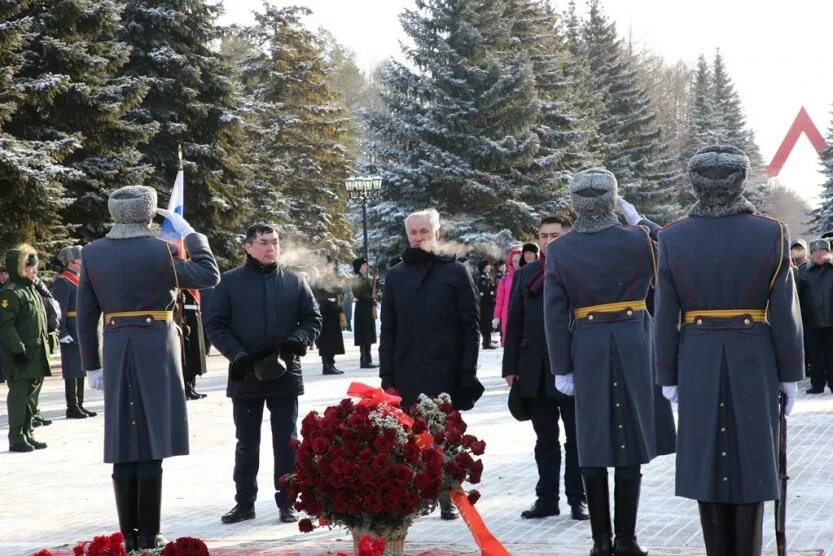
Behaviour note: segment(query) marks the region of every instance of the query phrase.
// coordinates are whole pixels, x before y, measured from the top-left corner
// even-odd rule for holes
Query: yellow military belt
[[[713,318],[720,319],[746,317],[744,318],[750,322],[767,322],[766,310],[760,309],[715,309],[711,310],[704,310],[686,311],[684,314],[684,324],[702,324],[702,318]]]
[[[643,311],[647,310],[645,300],[640,300],[636,301],[624,301],[576,308],[574,314],[576,319],[588,318],[588,320],[592,320],[592,313],[611,313],[623,311],[628,311],[628,316],[631,316],[634,311]]]
[[[104,323],[114,325],[116,318],[135,317],[145,317],[148,323],[153,320],[158,321],[169,321],[173,320],[173,311],[126,311],[124,312],[120,312],[106,313],[104,316]]]
[[[76,317],[76,311],[67,311],[65,315],[67,317]]]

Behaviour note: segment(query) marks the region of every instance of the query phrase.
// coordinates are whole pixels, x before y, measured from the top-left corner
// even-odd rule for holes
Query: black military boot
[[[323,375],[336,375],[343,374],[343,371],[337,369],[333,363],[326,363],[326,361],[323,365]]]
[[[614,499],[615,505],[614,528],[615,536],[613,553],[617,556],[647,556],[647,552],[642,550],[637,543],[635,533],[641,485],[641,475],[635,478],[621,479],[615,479]]]
[[[585,491],[590,518],[592,536],[594,544],[589,556],[609,556],[613,554],[611,539],[612,534],[611,529],[608,481],[607,473],[599,477],[591,477],[583,476]]]
[[[730,520],[731,514],[729,510],[730,506],[725,504],[698,502],[701,523],[705,547],[709,556],[731,556],[733,553],[730,543],[729,532],[731,528]]]
[[[137,526],[138,504],[138,481],[135,477],[123,478],[118,478],[113,477],[113,482],[119,525],[121,531],[125,540],[125,548],[128,553],[138,549],[138,535]]]
[[[165,546],[166,542],[160,535],[161,502],[162,482],[162,473],[154,477],[144,478],[138,478],[138,515],[137,519],[138,537],[139,550],[161,548]]]
[[[522,512],[520,517],[523,519],[533,519],[560,515],[560,510],[558,504],[555,500],[545,500],[541,498],[537,498],[531,508]]]
[[[758,503],[733,505],[734,515],[734,534],[731,545],[735,548],[730,552],[734,556],[757,556],[761,554],[762,540],[763,502]]]
[[[88,417],[88,415],[80,410],[78,398],[77,394],[76,379],[65,379],[64,382],[65,387],[66,413],[66,419],[83,419]]]
[[[87,409],[83,406],[84,398],[84,392],[85,380],[82,376],[82,378],[76,380],[77,395],[78,401],[78,405],[81,411],[85,413],[89,417],[93,417],[97,416],[97,412],[91,411]]]
[[[206,394],[199,393],[195,389],[195,379],[191,379],[185,382],[185,392],[187,400],[197,400],[205,398]]]

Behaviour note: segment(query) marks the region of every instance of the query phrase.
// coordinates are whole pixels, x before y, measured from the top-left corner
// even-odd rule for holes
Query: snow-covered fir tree
[[[160,192],[160,204],[164,205],[178,169],[177,145],[182,145],[185,163],[185,217],[197,230],[207,235],[221,266],[226,267],[242,258],[239,241],[248,213],[249,205],[244,184],[247,174],[241,159],[248,146],[242,123],[237,111],[239,99],[231,77],[232,72],[216,48],[222,30],[215,25],[221,7],[215,2],[184,0],[126,0],[120,39],[132,48],[130,59],[122,70],[126,76],[146,78],[148,92],[141,105],[129,113],[128,120],[135,124],[159,124],[158,132],[150,143],[142,149],[142,162],[150,165],[153,171],[146,182]]]
[[[493,242],[496,232],[507,229],[517,236],[530,232],[537,226],[538,213],[519,193],[537,185],[536,181],[556,179],[540,167],[541,140],[535,129],[541,121],[532,66],[522,43],[510,33],[514,17],[502,0],[417,0],[416,9],[404,11],[400,19],[414,46],[404,48],[409,64],[390,61],[382,73],[381,93],[384,109],[370,113],[367,122],[370,135],[368,150],[373,160],[364,169],[383,176],[385,201],[373,207],[374,231],[372,243],[392,254],[403,247],[402,220],[408,211],[434,206],[444,215],[446,236],[468,243]]]
[[[583,40],[589,62],[589,76],[591,88],[596,96],[598,130],[601,136],[605,167],[617,176],[622,196],[636,205],[641,212],[653,220],[664,223],[675,218],[679,211],[675,193],[682,184],[682,176],[677,163],[678,157],[671,152],[655,122],[655,114],[652,110],[649,92],[637,85],[635,65],[617,35],[615,25],[603,12],[599,0],[590,0],[589,15],[582,29]]]
[[[256,24],[245,31],[250,47],[248,53],[241,60],[241,75],[248,109],[254,132],[251,163],[253,174],[248,184],[256,217],[278,223],[282,236],[342,258],[353,257],[353,229],[347,217],[345,179],[351,175],[352,164],[344,147],[349,117],[345,107],[338,102],[331,89],[321,43],[301,22],[301,17],[309,13],[307,9],[295,7],[279,9],[266,5],[262,13],[255,14]]]
[[[69,239],[68,229],[59,216],[66,203],[62,180],[75,176],[74,172],[59,162],[79,146],[76,137],[53,137],[43,140],[28,140],[10,133],[6,126],[29,96],[54,86],[59,79],[52,79],[47,76],[32,78],[21,76],[20,71],[27,59],[34,55],[30,49],[34,34],[31,30],[36,21],[24,14],[32,5],[31,0],[19,0],[11,2],[0,2],[0,106],[0,213],[2,217],[0,228],[0,253],[20,242],[33,242],[44,254],[52,254]]]
[[[72,226],[74,238],[85,243],[103,236],[109,227],[107,200],[109,192],[118,187],[143,183],[151,167],[139,162],[140,154],[135,146],[145,144],[156,129],[155,124],[139,124],[128,122],[124,115],[140,103],[147,90],[141,78],[117,75],[131,54],[129,47],[116,39],[120,24],[120,5],[112,0],[37,0],[28,4],[22,14],[31,18],[31,39],[18,77],[39,84],[27,89],[26,98],[7,125],[8,130],[17,136],[32,140],[61,141],[76,139],[81,145],[62,161],[66,165],[78,171],[64,183],[69,203],[63,213],[64,220]]]
[[[812,232],[820,235],[826,232],[833,231],[833,120],[831,122],[826,139],[828,147],[821,155],[821,170],[825,178],[817,206],[811,213],[810,223]]]

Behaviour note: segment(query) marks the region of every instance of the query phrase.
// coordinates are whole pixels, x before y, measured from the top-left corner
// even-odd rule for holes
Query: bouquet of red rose
[[[433,509],[441,490],[443,471],[443,453],[438,448],[425,445],[410,426],[411,421],[399,410],[384,401],[369,403],[367,399],[355,403],[350,399],[344,399],[338,405],[326,408],[323,415],[313,411],[303,419],[301,429],[303,441],[295,441],[296,461],[295,472],[280,478],[295,508],[329,525],[345,525],[356,534],[370,532],[379,537],[389,537],[407,529],[415,516]],[[301,519],[299,529],[304,533],[316,528],[310,519]]]
[[[452,407],[450,395],[442,393],[435,398],[420,395],[417,402],[407,411],[414,418],[413,431],[416,434],[427,432],[433,436],[434,445],[443,452],[442,491],[444,495],[451,490],[463,492],[462,485],[464,481],[474,484],[480,483],[483,467],[483,461],[472,457],[483,455],[486,446],[485,442],[470,434],[466,434],[467,426],[459,412]],[[477,490],[471,490],[468,494],[469,501],[473,504],[481,497]]]

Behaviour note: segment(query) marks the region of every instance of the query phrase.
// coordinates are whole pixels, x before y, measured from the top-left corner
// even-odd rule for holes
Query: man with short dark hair
[[[522,512],[521,518],[528,519],[559,515],[559,490],[561,459],[558,422],[560,417],[564,425],[566,438],[565,451],[565,492],[573,519],[584,520],[589,518],[585,505],[585,498],[577,454],[574,398],[556,391],[551,373],[545,333],[543,289],[546,259],[546,247],[553,240],[568,232],[572,223],[567,217],[551,216],[542,219],[538,234],[539,259],[528,263],[518,270],[514,278],[508,312],[502,374],[511,387],[516,380],[520,395],[528,409],[536,435],[535,456],[539,478],[536,488],[537,499],[530,509]]]
[[[0,287],[1,287],[7,283],[9,279],[9,274],[5,266],[1,265],[0,266]]]
[[[282,523],[297,521],[297,515],[279,485],[279,477],[294,470],[295,457],[289,443],[297,436],[298,396],[304,393],[300,359],[321,331],[322,319],[318,306],[307,282],[297,274],[279,263],[280,247],[277,230],[269,224],[257,223],[248,228],[244,247],[247,255],[245,264],[224,273],[212,296],[206,327],[210,341],[230,362],[227,395],[232,400],[237,442],[235,456],[234,478],[236,489],[236,505],[220,519],[225,523],[234,523],[254,518],[259,464],[260,435],[264,404],[269,408],[273,442],[275,499]]]

